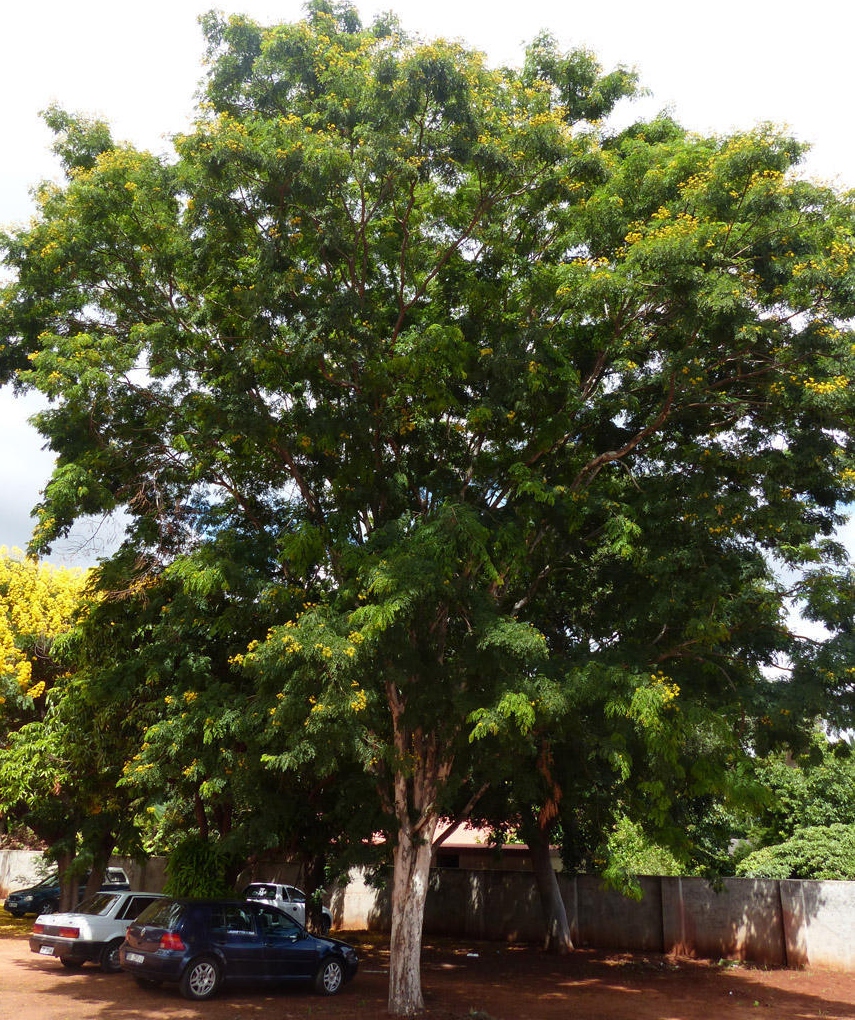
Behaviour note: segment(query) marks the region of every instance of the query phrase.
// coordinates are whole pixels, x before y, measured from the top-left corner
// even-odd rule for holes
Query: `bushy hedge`
[[[795,878],[825,880],[855,880],[855,824],[837,823],[825,826],[810,826],[799,829],[789,838],[781,843],[754,851],[739,862],[735,872],[740,876],[779,879]]]

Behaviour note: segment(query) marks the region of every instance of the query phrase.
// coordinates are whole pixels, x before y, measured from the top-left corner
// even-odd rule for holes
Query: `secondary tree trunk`
[[[544,948],[549,951],[562,954],[572,951],[573,944],[566,911],[555,871],[552,864],[549,840],[538,836],[530,842],[532,863],[546,927]]]
[[[85,887],[84,898],[87,898],[99,889],[104,882],[106,869],[115,846],[115,838],[111,829],[102,833],[94,850],[92,867]]]

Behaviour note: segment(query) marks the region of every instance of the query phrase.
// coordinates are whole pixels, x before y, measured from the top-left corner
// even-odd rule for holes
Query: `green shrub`
[[[164,891],[173,896],[206,898],[228,896],[233,892],[226,878],[230,857],[216,844],[197,836],[191,836],[176,846],[168,858]]]
[[[749,854],[738,863],[736,870],[738,876],[780,879],[793,878],[824,880],[855,880],[855,824],[836,823],[825,826],[810,826],[796,830],[793,835],[781,843],[762,848]]]

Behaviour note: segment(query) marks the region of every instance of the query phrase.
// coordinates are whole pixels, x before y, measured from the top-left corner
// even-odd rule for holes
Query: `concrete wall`
[[[56,867],[51,863],[46,863],[41,852],[4,850],[0,852],[0,900],[4,899],[9,892],[34,885]],[[128,857],[114,857],[110,864],[124,868],[128,876],[131,888],[140,891],[158,892],[162,890],[165,878],[165,858],[152,858],[142,864]]]
[[[642,898],[635,900],[608,889],[595,877],[558,875],[574,945],[634,952],[662,952],[701,958],[745,960],[768,966],[817,966],[855,972],[855,882],[818,882],[726,879],[717,890],[701,878],[641,878]],[[434,868],[431,877],[425,912],[425,934],[463,938],[508,941],[540,941],[544,935],[538,895],[531,874]],[[348,886],[333,893],[330,905],[337,928],[388,931],[390,927],[388,888],[374,888],[358,870],[353,872]]]
[[[0,898],[4,898],[10,892],[16,889],[26,888],[35,884],[42,879],[50,869],[50,865],[45,865],[43,856],[40,852],[16,850],[0,851]]]
[[[702,879],[662,878],[661,883],[664,951],[713,959],[719,958],[747,960],[767,965],[786,965],[785,937],[778,881],[728,878],[717,891]]]
[[[559,874],[559,881],[575,945],[621,950],[661,952],[663,943],[663,925],[660,882],[659,878],[640,878],[643,895],[641,900],[630,899],[613,890],[605,889],[599,877],[586,875],[567,877]]]
[[[855,971],[855,882],[785,880],[780,883],[780,897],[784,930],[785,962],[788,967],[800,967],[817,964],[839,970]]]

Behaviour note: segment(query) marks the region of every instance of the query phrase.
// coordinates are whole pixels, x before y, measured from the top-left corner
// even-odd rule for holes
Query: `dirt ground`
[[[855,975],[824,971],[767,970],[738,965],[685,960],[649,954],[613,954],[582,950],[562,959],[546,956],[533,947],[443,940],[425,945],[422,974],[427,1020],[683,1020],[745,1020],[763,1015],[771,1020],[855,1020]],[[349,933],[347,938],[358,950],[361,962],[359,975],[337,997],[325,999],[303,990],[227,988],[207,1003],[191,1003],[181,998],[174,986],[142,990],[128,975],[105,975],[89,964],[80,971],[67,971],[56,962],[31,954],[21,929],[0,939],[0,1016],[6,1020],[249,1020],[387,1020],[388,956],[385,942],[365,933]]]

